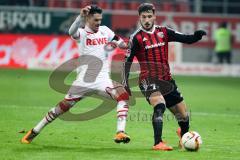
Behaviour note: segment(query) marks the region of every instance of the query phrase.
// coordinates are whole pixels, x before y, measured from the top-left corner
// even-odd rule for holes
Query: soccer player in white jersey
[[[78,75],[76,80],[74,81],[65,98],[49,111],[44,118],[21,139],[21,142],[28,144],[35,138],[46,125],[50,123],[54,120],[59,116],[66,112],[85,96],[88,93],[97,93],[104,96],[110,97],[117,101],[117,132],[114,138],[116,143],[127,143],[130,141],[130,137],[125,133],[126,120],[128,111],[128,103],[129,95],[121,84],[111,80],[109,76],[109,69],[107,57],[108,52],[103,48],[110,42],[115,44],[121,48],[127,48],[127,44],[110,29],[106,26],[100,26],[102,19],[102,9],[97,6],[91,5],[93,6],[87,6],[80,10],[80,14],[73,23],[69,29],[69,33],[74,40],[78,43],[80,55],[84,55],[95,56],[97,59],[102,61],[102,68],[94,74],[97,75],[93,82],[85,82],[83,77],[84,77],[82,70],[85,66],[80,66],[78,69]],[[85,86],[81,89],[75,86]]]

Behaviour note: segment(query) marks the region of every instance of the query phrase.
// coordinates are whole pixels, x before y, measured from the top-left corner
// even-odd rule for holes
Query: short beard
[[[146,30],[147,31],[149,31],[153,28],[154,24],[153,22],[150,28],[145,28],[144,25],[141,24],[142,28]]]

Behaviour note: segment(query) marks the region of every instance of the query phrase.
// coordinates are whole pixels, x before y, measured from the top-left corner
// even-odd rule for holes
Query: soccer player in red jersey
[[[173,113],[177,120],[180,127],[177,131],[179,138],[185,133],[189,130],[189,117],[186,106],[175,82],[171,75],[170,69],[168,61],[168,42],[178,42],[190,44],[194,43],[202,39],[202,36],[206,35],[206,32],[202,30],[197,30],[192,34],[188,35],[177,32],[167,27],[155,25],[155,20],[156,18],[154,5],[149,3],[144,3],[139,6],[138,11],[139,14],[140,28],[133,33],[130,38],[130,45],[131,43],[130,51],[126,58],[124,65],[123,83],[125,87],[131,95],[128,83],[128,78],[131,65],[134,57],[136,57],[140,65],[141,70],[139,80],[139,86],[143,94],[146,98],[149,103],[153,108],[152,124],[154,132],[154,143],[153,150],[164,150],[168,151],[174,149],[162,141],[162,137],[163,115],[166,107]],[[181,146],[181,141],[179,143]]]

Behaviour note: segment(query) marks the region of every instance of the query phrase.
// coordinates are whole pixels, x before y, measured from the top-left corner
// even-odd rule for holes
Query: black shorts
[[[139,87],[142,93],[146,98],[146,99],[150,104],[149,98],[151,94],[157,91],[160,91],[164,98],[166,102],[166,107],[169,108],[183,101],[183,98],[181,94],[178,90],[178,88],[174,80],[173,79],[169,81],[159,80],[149,80],[145,79],[140,82]]]
[[[217,55],[219,63],[224,63],[225,59],[228,64],[232,63],[231,62],[231,59],[232,55],[231,51],[227,51],[225,52],[217,52]]]

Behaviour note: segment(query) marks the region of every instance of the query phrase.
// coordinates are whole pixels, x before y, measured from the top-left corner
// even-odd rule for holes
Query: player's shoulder
[[[168,33],[175,33],[175,30],[172,28],[168,26],[163,26],[158,25],[154,26],[156,27],[156,32],[162,32],[168,35],[170,34]]]
[[[104,31],[112,31],[110,28],[104,25],[100,26],[99,25],[99,30]]]
[[[137,37],[137,35],[142,31],[140,30],[142,29],[138,28],[130,35],[130,40],[132,40]]]
[[[85,32],[84,28],[78,28],[79,33],[82,35],[84,32],[85,34]]]
[[[166,30],[171,29],[169,27],[161,25],[155,25],[156,30],[157,29]]]

